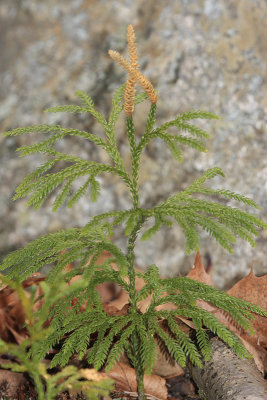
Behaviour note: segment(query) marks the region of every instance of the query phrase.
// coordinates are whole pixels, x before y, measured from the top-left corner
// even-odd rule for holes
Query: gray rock
[[[186,150],[183,165],[173,162],[163,144],[155,139],[143,156],[144,166],[140,174],[142,204],[148,207],[158,203],[174,192],[185,187],[204,170],[215,165],[224,168],[226,180],[216,179],[214,184],[252,197],[262,208],[259,214],[267,222],[267,146],[266,123],[267,97],[264,89],[266,58],[266,29],[267,6],[265,0],[249,1],[181,1],[157,2],[153,0],[104,1],[78,0],[64,1],[10,0],[0,4],[0,50],[1,54],[0,75],[0,130],[4,131],[20,126],[43,123],[59,123],[103,134],[91,118],[78,115],[60,114],[51,115],[43,112],[49,106],[77,102],[74,93],[77,89],[85,90],[92,96],[101,112],[108,114],[112,90],[125,80],[125,73],[108,58],[107,51],[110,47],[126,54],[125,32],[129,22],[135,26],[142,69],[159,91],[158,124],[184,111],[194,108],[207,109],[222,116],[218,122],[201,122],[211,133],[208,156]],[[37,156],[19,159],[15,151],[17,146],[30,143],[38,138],[36,137],[0,138],[1,219],[0,251],[3,255],[11,250],[24,245],[34,238],[51,231],[72,226],[82,226],[96,213],[129,206],[129,199],[123,184],[106,176],[102,178],[104,188],[99,202],[93,205],[85,197],[72,209],[61,208],[55,215],[50,209],[51,198],[38,212],[25,208],[26,200],[19,200],[14,203],[11,199],[17,185],[42,159]],[[203,232],[201,253],[211,256],[212,265],[211,274],[218,287],[228,286],[241,276],[247,274],[252,263],[257,274],[266,273],[266,232],[261,232],[257,240],[258,248],[252,249],[242,241],[237,242],[234,254],[229,255]],[[194,255],[187,257],[184,253],[184,238],[179,228],[161,231],[150,242],[138,243],[136,261],[142,268],[157,262],[161,272],[169,276],[187,272],[193,262]],[[67,138],[62,144],[62,151],[73,151],[95,160],[102,160],[103,156],[93,145]],[[118,122],[118,139],[125,162],[129,162],[123,119]],[[149,106],[141,104],[136,110],[135,119],[137,135],[141,135],[144,128],[144,115]],[[125,239],[118,233],[117,241],[125,246]]]

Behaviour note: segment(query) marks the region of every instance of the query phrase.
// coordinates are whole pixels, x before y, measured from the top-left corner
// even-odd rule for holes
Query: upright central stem
[[[137,238],[138,232],[144,221],[144,217],[139,216],[135,226],[132,231],[129,238],[128,245],[127,253],[128,265],[128,272],[130,283],[130,289],[129,293],[132,312],[137,312],[135,281],[134,258],[134,251],[135,243]],[[135,132],[133,120],[132,116],[127,116],[126,123],[127,134],[129,142],[131,156],[132,166],[132,181],[131,190],[134,210],[138,208],[140,204],[138,189],[138,165],[136,162],[137,159],[136,154],[136,145]]]
[[[132,116],[128,116],[126,120],[126,124],[127,134],[129,142],[131,156],[132,168],[132,183],[131,190],[133,201],[134,208],[138,208],[140,205],[139,195],[138,190],[138,180],[139,160],[137,154],[137,147],[136,143],[134,125]]]
[[[130,295],[131,308],[136,311],[137,311],[136,297],[135,280],[134,258],[134,252],[135,244],[137,237],[138,233],[146,218],[144,215],[139,216],[139,217],[137,222],[130,235],[128,242],[127,254],[128,268],[128,273],[130,286],[129,297]]]
[[[127,255],[128,265],[129,287],[130,307],[129,312],[133,314],[138,314],[137,299],[137,294],[135,286],[135,281],[134,256],[134,248],[138,233],[145,220],[145,216],[141,215],[138,220],[133,230],[130,235],[128,243],[128,248]],[[136,371],[137,378],[138,394],[138,400],[145,400],[144,381],[144,367],[140,355],[140,342],[137,330],[135,330],[131,336],[131,343],[136,362],[134,366]]]
[[[143,214],[139,215],[135,225],[129,237],[128,244],[127,255],[128,267],[129,287],[130,307],[129,312],[133,314],[138,314],[137,299],[137,294],[135,286],[135,279],[136,277],[134,267],[134,249],[138,233],[146,218]],[[133,119],[130,115],[126,120],[127,134],[130,147],[132,166],[132,177],[131,188],[130,188],[132,196],[134,209],[136,210],[140,207],[140,203],[138,189],[138,179],[139,159],[137,153],[137,149]],[[135,368],[137,377],[138,395],[138,400],[145,400],[144,381],[144,368],[140,354],[140,342],[137,329],[131,334],[131,343],[135,359]]]

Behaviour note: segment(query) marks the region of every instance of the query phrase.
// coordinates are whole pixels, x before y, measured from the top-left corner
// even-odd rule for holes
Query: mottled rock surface
[[[137,34],[141,68],[155,85],[160,94],[158,117],[159,123],[174,117],[177,113],[195,108],[210,110],[221,116],[221,120],[202,124],[212,133],[208,144],[209,154],[200,154],[186,150],[183,164],[171,161],[168,151],[161,142],[153,141],[143,157],[143,169],[140,176],[142,204],[148,207],[161,201],[175,191],[185,187],[204,170],[213,166],[222,167],[227,178],[215,180],[216,187],[224,187],[252,197],[261,207],[260,215],[267,221],[267,147],[266,124],[267,117],[266,74],[267,40],[266,29],[267,5],[265,0],[228,0],[165,1],[145,0],[108,1],[94,0],[45,0],[11,0],[0,3],[0,131],[26,125],[55,122],[102,134],[92,119],[70,114],[47,114],[43,112],[47,107],[59,104],[77,103],[74,93],[79,88],[92,96],[100,110],[107,115],[111,104],[111,92],[125,80],[125,73],[106,55],[109,47],[126,54],[125,32],[128,24],[133,23]],[[0,178],[1,182],[0,207],[1,230],[0,235],[0,253],[4,254],[27,243],[42,234],[73,226],[83,226],[93,214],[129,206],[129,200],[124,186],[108,176],[102,177],[103,191],[99,201],[92,204],[84,198],[72,209],[61,208],[56,214],[49,210],[49,200],[38,212],[25,208],[26,200],[12,201],[15,188],[26,174],[42,159],[37,156],[19,158],[15,151],[18,145],[30,143],[37,139],[32,135],[13,138],[0,138]],[[266,252],[267,234],[265,230],[257,239],[258,246],[252,250],[248,244],[238,241],[233,254],[229,255],[203,233],[201,254],[209,253],[212,263],[212,278],[219,287],[227,286],[234,280],[247,273],[252,263],[256,273],[265,273],[267,268]],[[140,267],[157,263],[162,274],[173,275],[186,272],[192,264],[193,256],[185,257],[183,236],[178,227],[169,231],[164,229],[151,240],[138,245],[136,262]],[[84,157],[100,161],[103,157],[92,144],[67,138],[62,145],[62,151],[72,150]],[[128,160],[123,119],[118,122],[118,139],[124,159]],[[142,133],[145,112],[148,108],[147,104],[136,108],[135,119],[138,134]],[[123,237],[117,237],[120,243],[124,242]]]

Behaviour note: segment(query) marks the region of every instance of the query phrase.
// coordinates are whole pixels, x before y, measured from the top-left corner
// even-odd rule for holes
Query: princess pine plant
[[[60,351],[53,359],[51,366],[65,366],[74,352],[82,359],[86,355],[88,362],[98,369],[105,366],[107,371],[115,366],[124,351],[136,371],[138,386],[138,399],[145,399],[143,374],[150,374],[157,354],[157,342],[164,343],[169,353],[181,366],[185,366],[187,358],[197,366],[202,367],[202,359],[209,360],[211,352],[207,330],[211,331],[227,344],[241,357],[247,357],[248,353],[237,337],[210,313],[198,307],[196,303],[198,299],[206,301],[220,308],[232,318],[239,327],[252,332],[250,321],[253,313],[267,316],[266,312],[254,305],[186,277],[160,279],[156,265],[149,266],[144,273],[136,273],[134,266],[134,251],[139,232],[146,221],[152,220],[154,225],[143,233],[142,240],[150,239],[163,225],[171,226],[176,223],[182,228],[186,239],[186,254],[199,249],[199,228],[203,229],[230,253],[237,236],[255,246],[254,238],[261,228],[267,227],[257,216],[206,198],[210,197],[232,199],[257,209],[254,200],[228,190],[212,190],[205,184],[217,175],[225,176],[219,167],[209,169],[188,187],[155,206],[149,209],[140,203],[138,179],[142,152],[151,140],[158,137],[165,143],[175,160],[182,161],[182,146],[188,146],[199,151],[207,151],[203,142],[208,136],[207,132],[191,122],[196,119],[218,119],[212,112],[195,110],[179,114],[176,118],[161,125],[156,126],[156,113],[158,96],[150,81],[140,72],[133,27],[129,25],[127,34],[129,61],[115,51],[109,50],[110,57],[121,65],[128,75],[127,82],[116,90],[112,100],[112,108],[109,119],[105,119],[95,108],[93,101],[85,92],[76,92],[82,104],[51,107],[48,112],[90,113],[102,127],[105,134],[104,139],[83,130],[63,128],[59,125],[40,125],[14,129],[5,133],[7,137],[35,132],[47,135],[46,139],[32,145],[23,146],[18,149],[22,156],[38,153],[47,153],[47,161],[27,176],[17,188],[15,199],[28,196],[28,202],[36,211],[54,190],[59,191],[53,206],[54,212],[66,202],[68,207],[73,206],[89,189],[91,201],[97,201],[101,187],[97,178],[103,172],[117,175],[127,187],[132,201],[132,208],[124,210],[107,212],[93,217],[83,228],[74,228],[45,235],[7,256],[2,263],[1,270],[8,270],[8,278],[21,281],[44,266],[53,265],[47,276],[47,283],[55,282],[67,264],[75,262],[77,267],[65,274],[65,282],[79,274],[84,282],[88,282],[60,299],[49,311],[48,317],[52,319],[51,326],[53,330],[38,347],[39,361],[65,334],[69,334]],[[57,150],[56,144],[67,135],[80,137],[102,148],[110,158],[109,164],[86,160],[77,156],[65,154]],[[108,315],[105,311],[95,286],[106,281],[118,283],[129,295],[129,309],[126,315]],[[115,127],[117,119],[123,110],[126,116],[126,129],[131,157],[131,174],[127,171],[117,145]],[[134,106],[148,99],[151,103],[144,132],[139,141],[136,137],[133,118]],[[124,223],[128,242],[126,254],[111,241],[113,228]],[[192,339],[179,329],[177,322],[179,316],[192,320],[196,329],[196,340]],[[144,313],[140,313],[138,306],[141,301],[152,294],[150,304]],[[72,183],[79,177],[85,177],[86,181],[76,192],[72,192]],[[146,283],[138,293],[135,287],[136,276],[142,277]],[[158,306],[171,302],[176,306],[176,310],[159,310]],[[108,251],[111,256],[99,265],[97,261],[102,251]],[[145,92],[137,95],[135,88],[137,83]],[[166,320],[169,329],[163,329],[159,321]],[[169,127],[177,127],[177,134],[169,133]],[[77,312],[86,301],[87,305],[85,312]],[[61,165],[60,170],[52,170],[55,165]],[[96,335],[97,340],[91,341],[92,333]],[[112,263],[117,264],[117,271],[112,267]],[[75,306],[69,307],[75,297]]]

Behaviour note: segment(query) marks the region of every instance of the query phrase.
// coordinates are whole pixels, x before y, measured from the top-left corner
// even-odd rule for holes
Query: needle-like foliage
[[[76,93],[82,104],[51,107],[47,112],[89,113],[102,127],[104,135],[100,137],[90,132],[65,128],[59,125],[43,125],[19,128],[6,132],[5,137],[32,133],[41,134],[42,141],[18,148],[21,156],[42,153],[46,154],[47,161],[39,166],[24,179],[18,187],[14,199],[28,196],[28,204],[37,210],[52,192],[57,192],[53,207],[54,211],[65,204],[70,208],[84,196],[95,202],[99,198],[101,187],[97,176],[104,173],[117,175],[127,187],[133,205],[131,209],[105,213],[95,216],[82,228],[74,228],[46,235],[7,256],[2,262],[1,269],[6,270],[11,278],[22,280],[46,265],[52,266],[48,276],[48,282],[55,282],[66,265],[75,262],[76,267],[64,275],[66,283],[79,274],[82,280],[71,284],[72,291],[63,291],[56,304],[50,308],[48,316],[51,320],[51,332],[38,346],[38,356],[40,360],[62,337],[67,337],[60,351],[53,359],[52,366],[59,364],[64,367],[74,352],[81,358],[85,358],[98,369],[105,365],[107,370],[113,367],[124,351],[137,372],[139,399],[144,399],[143,374],[151,373],[157,354],[157,343],[163,343],[170,355],[183,367],[188,359],[201,368],[203,359],[208,360],[211,354],[208,331],[213,332],[230,346],[241,357],[247,357],[248,353],[237,337],[210,313],[197,306],[197,300],[204,300],[223,310],[242,328],[251,331],[250,321],[253,313],[267,316],[265,312],[258,307],[201,283],[183,277],[166,279],[160,279],[156,265],[139,275],[146,281],[145,286],[137,293],[135,286],[134,249],[139,232],[145,222],[152,219],[155,224],[143,233],[142,240],[147,240],[164,225],[171,226],[176,223],[183,229],[186,240],[186,253],[200,249],[200,229],[204,230],[222,246],[231,252],[237,236],[255,246],[255,238],[260,230],[267,227],[257,216],[222,203],[219,199],[231,199],[257,209],[257,205],[252,199],[228,190],[211,188],[206,184],[216,176],[225,177],[219,166],[207,170],[187,188],[173,195],[150,209],[140,202],[138,182],[142,153],[151,140],[158,138],[164,142],[175,160],[181,161],[185,147],[206,152],[205,140],[209,137],[208,133],[193,122],[198,119],[218,119],[216,115],[208,111],[195,110],[178,114],[175,118],[158,126],[156,122],[157,95],[152,85],[139,70],[133,27],[129,26],[128,35],[130,62],[112,50],[108,54],[128,72],[128,82],[116,90],[112,100],[112,108],[108,119],[104,118],[96,109],[92,98],[82,91]],[[129,294],[129,311],[124,315],[110,315],[105,312],[96,287],[103,282],[115,282]],[[67,136],[75,136],[91,143],[106,152],[110,162],[102,163],[63,153],[58,150],[57,143]],[[116,139],[116,122],[123,108],[126,114],[126,128],[132,165],[130,173],[125,167]],[[137,141],[132,114],[136,105],[150,99],[151,105],[143,135]],[[126,254],[111,241],[114,226],[124,224],[129,243]],[[195,339],[190,337],[179,328],[177,321],[178,317],[189,318],[196,328]],[[151,295],[150,303],[144,314],[139,311],[140,302]],[[77,191],[73,190],[73,182],[84,177],[84,182]],[[101,263],[97,261],[103,251],[109,251],[110,257]],[[168,311],[158,307],[171,302],[176,308]],[[135,94],[135,85],[140,85],[146,92]]]
[[[113,384],[112,380],[99,375],[93,370],[80,370],[76,367],[70,365],[63,368],[58,372],[51,375],[46,364],[42,362],[43,357],[40,357],[40,352],[43,343],[47,341],[50,336],[57,335],[54,326],[44,327],[47,323],[47,316],[49,312],[58,302],[62,295],[68,296],[75,291],[75,287],[67,286],[64,279],[64,275],[60,273],[58,276],[57,282],[49,285],[45,282],[40,283],[42,295],[36,296],[37,290],[36,286],[31,288],[30,296],[25,292],[22,285],[15,280],[11,280],[4,276],[0,276],[0,287],[4,284],[16,293],[25,313],[25,326],[27,334],[20,344],[12,343],[7,343],[0,339],[0,352],[3,354],[7,353],[15,358],[11,361],[5,362],[0,362],[1,369],[8,369],[14,372],[27,373],[33,381],[39,400],[53,400],[58,395],[67,390],[83,391],[87,399],[98,400],[100,395],[105,396],[113,389]],[[37,312],[33,310],[36,306],[36,300],[42,302],[42,306]]]

